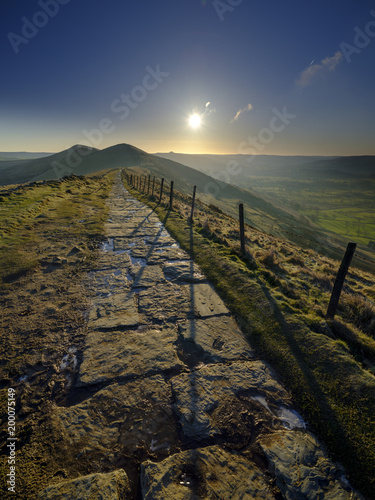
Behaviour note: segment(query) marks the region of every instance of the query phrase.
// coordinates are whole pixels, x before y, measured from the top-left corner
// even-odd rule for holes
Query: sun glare
[[[189,123],[190,127],[195,128],[196,128],[200,127],[201,123],[201,117],[197,114],[192,114],[189,119]]]

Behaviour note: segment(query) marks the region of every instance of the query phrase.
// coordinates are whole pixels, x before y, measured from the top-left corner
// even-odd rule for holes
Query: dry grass
[[[341,298],[339,311],[340,309],[341,314],[344,319],[358,328],[363,332],[375,339],[375,305],[367,298],[359,294],[352,294],[343,292]]]

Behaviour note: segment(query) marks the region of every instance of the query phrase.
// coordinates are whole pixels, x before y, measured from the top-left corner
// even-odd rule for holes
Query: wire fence
[[[190,212],[188,219],[190,223],[194,223],[194,211],[197,205],[197,201],[196,196],[197,186],[193,186],[193,191],[191,197],[174,190],[174,181],[166,181],[163,177],[159,181],[154,175],[151,181],[151,175],[144,175],[130,174],[125,171],[125,177],[129,185],[140,192],[150,197],[151,201],[153,201],[172,210],[174,202],[182,203],[189,207],[188,212]],[[344,257],[337,274],[326,315],[327,319],[333,320],[337,310],[341,293],[344,283],[346,277],[356,249],[356,243],[349,243],[346,250]],[[246,237],[244,215],[244,205],[240,202],[238,209],[240,255],[244,258],[249,255],[246,248]],[[362,256],[359,258],[375,265],[375,261],[365,258]],[[254,230],[251,226],[247,225],[250,228]],[[289,231],[284,233],[291,234]],[[203,204],[202,209],[204,210]]]

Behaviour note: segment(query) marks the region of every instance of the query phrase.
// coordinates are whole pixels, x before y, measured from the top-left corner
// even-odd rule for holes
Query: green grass
[[[94,239],[101,236],[103,232],[102,228],[106,218],[105,202],[112,182],[113,174],[109,174],[104,177],[100,174],[87,179],[72,177],[46,184],[29,185],[21,186],[16,190],[5,188],[0,191],[0,215],[2,222],[2,226],[0,234],[0,283],[4,284],[10,282],[18,277],[31,271],[37,267],[39,262],[39,256],[38,252],[45,236],[62,240],[66,237],[84,235],[87,240]]]
[[[328,446],[334,458],[345,465],[349,478],[356,487],[371,498],[375,487],[375,380],[372,361],[374,352],[373,337],[362,329],[364,324],[355,325],[348,315],[354,306],[362,310],[364,301],[372,301],[367,291],[375,281],[373,275],[352,268],[345,290],[346,294],[359,296],[358,302],[343,303],[336,321],[329,326],[324,318],[334,277],[340,263],[299,247],[246,226],[247,257],[240,257],[237,222],[212,207],[197,202],[194,225],[188,223],[189,199],[177,193],[173,211],[130,188],[133,194],[153,208],[169,231],[200,266],[234,315],[259,355],[272,365],[293,395],[296,405],[313,430]]]
[[[374,220],[375,208],[374,196],[375,188],[375,179],[355,179],[351,180],[331,179],[324,181],[313,181],[283,178],[263,177],[252,177],[251,186],[261,193],[274,197],[305,215],[322,228],[366,246],[370,240],[375,241],[375,224]]]

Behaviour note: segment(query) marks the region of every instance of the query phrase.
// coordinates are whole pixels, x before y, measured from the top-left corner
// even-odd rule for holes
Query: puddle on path
[[[108,240],[107,241],[102,243],[102,245],[101,249],[104,251],[114,251],[114,238],[108,238]]]
[[[137,266],[144,267],[147,265],[147,260],[143,258],[136,258],[134,257],[130,254],[131,263],[133,266]]]
[[[280,406],[277,411],[277,416],[285,428],[289,430],[297,429],[306,428],[306,424],[300,415],[294,410],[289,409],[284,406]],[[269,413],[274,414],[268,405],[266,398],[260,395],[250,398],[260,403]]]

